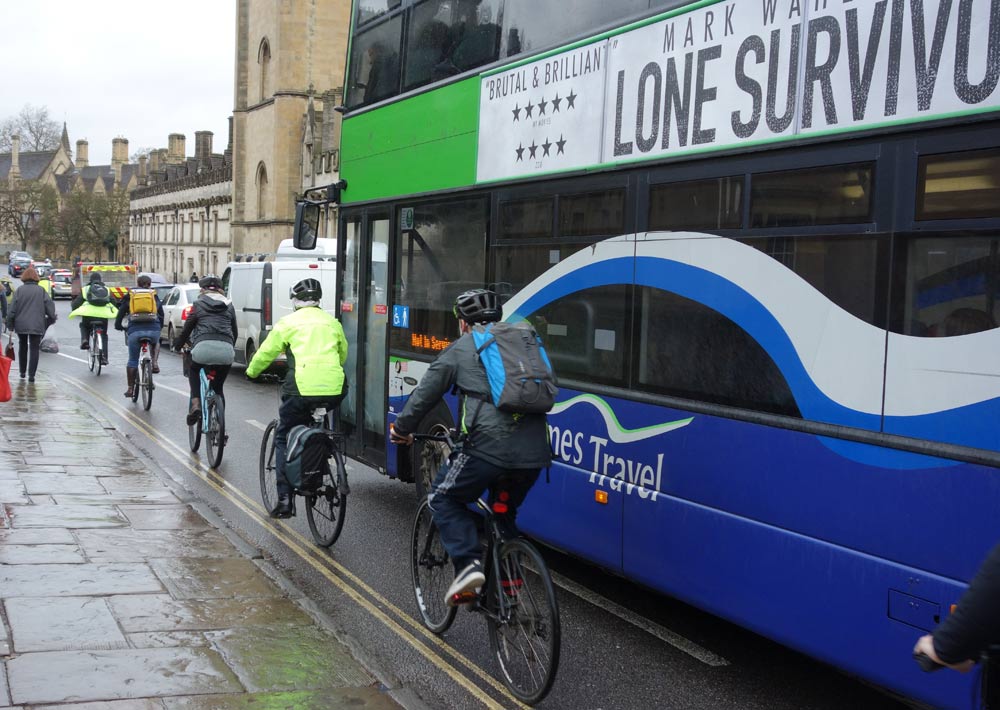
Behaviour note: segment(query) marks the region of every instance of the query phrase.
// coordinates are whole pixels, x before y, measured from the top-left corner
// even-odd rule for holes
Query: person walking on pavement
[[[445,394],[455,388],[461,395],[461,420],[459,428],[467,436],[437,473],[428,501],[443,544],[454,564],[455,578],[446,594],[446,604],[455,605],[456,596],[481,586],[485,582],[475,516],[467,507],[484,491],[493,486],[501,476],[510,476],[503,488],[509,494],[507,520],[513,525],[517,510],[538,478],[541,469],[550,465],[552,455],[545,414],[514,414],[503,411],[494,406],[486,370],[480,361],[472,332],[473,327],[501,321],[502,307],[496,292],[476,288],[460,294],[455,300],[454,313],[458,320],[460,337],[437,357],[412,393],[390,430],[391,441],[398,445],[412,445],[418,425]]]
[[[289,290],[294,311],[278,321],[253,357],[246,370],[247,378],[257,378],[282,351],[287,355],[287,372],[283,384],[278,426],[275,435],[277,505],[270,515],[283,519],[293,515],[292,490],[285,473],[288,432],[295,426],[310,423],[312,410],[320,406],[331,410],[337,408],[347,391],[343,366],[348,356],[348,344],[341,324],[336,318],[320,308],[323,288],[317,279],[301,280]]]
[[[81,350],[89,350],[89,339],[91,328],[95,325],[103,325],[102,344],[102,365],[108,365],[108,323],[109,319],[117,316],[117,310],[108,300],[108,291],[102,280],[101,273],[91,271],[89,284],[82,289],[81,294],[73,300],[70,318],[80,317]],[[98,293],[103,294],[99,298]]]
[[[34,383],[38,365],[40,341],[48,326],[56,321],[55,303],[38,284],[38,275],[34,267],[28,267],[21,276],[22,283],[7,316],[7,327],[17,332],[19,340],[19,369],[22,380],[27,375],[29,383]]]
[[[222,281],[217,275],[205,275],[198,283],[202,292],[196,300],[181,332],[174,342],[174,348],[179,351],[186,343],[191,342],[191,365],[189,369],[190,407],[187,417],[187,425],[196,424],[201,416],[200,387],[200,371],[207,365],[215,370],[213,388],[217,395],[224,399],[223,387],[235,357],[234,345],[237,334],[235,310],[231,302],[223,293]]]
[[[162,305],[151,287],[151,278],[147,275],[140,275],[137,280],[137,287],[131,291],[128,297],[122,299],[115,322],[116,331],[126,330],[128,346],[128,359],[126,368],[127,390],[123,395],[128,398],[133,397],[138,371],[138,361],[142,338],[147,338],[154,343],[158,341],[164,316]],[[151,347],[152,370],[154,374],[159,372],[155,357],[155,349]],[[127,326],[123,324],[124,318],[128,318]]]

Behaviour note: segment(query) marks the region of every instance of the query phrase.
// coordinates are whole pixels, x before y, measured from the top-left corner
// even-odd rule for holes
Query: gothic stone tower
[[[238,0],[234,121],[233,132],[233,253],[274,252],[281,239],[291,237],[294,220],[295,195],[301,189],[303,116],[307,111],[309,96],[343,86],[351,1],[347,0]]]

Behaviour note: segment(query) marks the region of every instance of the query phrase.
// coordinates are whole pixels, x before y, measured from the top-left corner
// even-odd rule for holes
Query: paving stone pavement
[[[13,400],[0,405],[0,708],[61,710],[224,710],[253,707],[311,709],[420,707],[411,690],[389,687],[352,655],[349,649],[282,589],[261,567],[185,501],[185,496],[146,462],[136,458],[110,423],[101,419],[62,381],[18,382],[15,375]]]

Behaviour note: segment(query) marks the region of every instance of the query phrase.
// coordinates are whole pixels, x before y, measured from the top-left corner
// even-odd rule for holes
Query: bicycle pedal
[[[457,606],[470,604],[478,599],[479,594],[477,592],[470,590],[468,591],[462,592],[452,595],[449,601],[451,606]]]

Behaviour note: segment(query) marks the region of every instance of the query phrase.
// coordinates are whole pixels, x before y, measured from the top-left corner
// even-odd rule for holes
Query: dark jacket
[[[534,469],[548,466],[551,460],[551,448],[548,436],[546,415],[540,414],[513,415],[499,410],[492,403],[486,371],[476,357],[476,348],[471,334],[465,334],[443,351],[431,365],[410,397],[395,423],[395,430],[404,435],[416,431],[422,419],[453,386],[463,394],[460,398],[460,430],[469,432],[464,452],[503,468],[518,469]]]
[[[127,332],[134,328],[138,330],[150,330],[156,328],[161,328],[165,318],[161,302],[154,292],[154,298],[156,305],[158,322],[149,321],[133,323],[130,318]],[[125,317],[130,314],[130,298],[125,296],[119,306],[117,315],[115,321],[115,330],[121,330],[125,329],[122,324]]]
[[[237,329],[235,310],[230,301],[220,294],[208,292],[200,295],[194,304],[181,333],[175,340],[174,347],[178,350],[188,341],[193,346],[204,340],[217,340],[235,344]]]
[[[7,321],[8,327],[14,329],[18,334],[25,335],[33,334],[43,335],[49,324],[56,322],[56,315],[54,303],[44,289],[36,282],[28,281],[17,289],[13,303],[8,312]]]
[[[978,660],[982,652],[991,645],[1000,644],[1000,543],[990,552],[961,598],[955,611],[946,617],[933,633],[934,649],[943,662],[957,664],[969,659]]]

